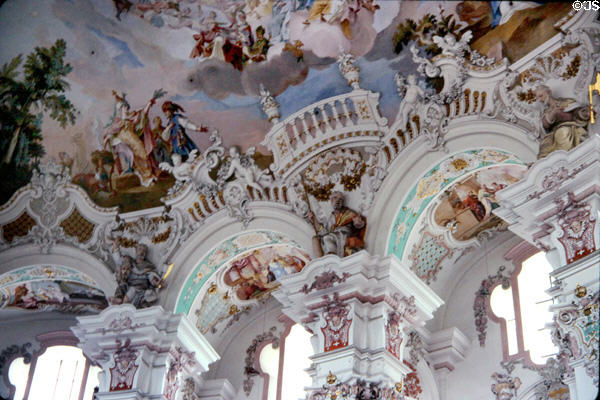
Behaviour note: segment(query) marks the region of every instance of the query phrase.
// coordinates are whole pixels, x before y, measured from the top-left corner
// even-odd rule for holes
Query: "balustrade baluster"
[[[320,129],[319,124],[318,117],[317,119],[316,109],[314,109],[308,114],[310,114],[313,124],[315,130],[313,135],[312,133],[310,134],[314,137],[313,138],[317,136],[318,130]]]
[[[329,130],[328,129],[328,128],[333,130],[334,128],[334,126],[332,125],[328,115],[324,104],[322,104],[318,106],[321,111],[324,124],[325,124],[325,131]]]
[[[336,120],[336,126],[338,123],[343,126],[344,125],[341,120],[340,115],[338,111],[336,101],[334,101],[331,105],[333,115],[335,122]]]
[[[291,145],[294,150],[298,147],[298,142],[297,144],[298,139],[300,136],[300,132],[297,125],[297,118],[293,120],[292,127],[292,131],[293,135],[290,141],[291,143],[290,142]]]
[[[309,126],[306,121],[306,113],[304,113],[301,118],[301,122],[303,129],[302,135],[301,138],[303,144],[307,142],[308,138],[307,136],[309,135],[310,130]]]
[[[349,124],[355,124],[353,119],[352,118],[352,114],[348,107],[346,103],[346,99],[343,101],[341,101],[343,112],[344,110],[344,117],[345,117],[347,122],[346,125],[346,126]]]

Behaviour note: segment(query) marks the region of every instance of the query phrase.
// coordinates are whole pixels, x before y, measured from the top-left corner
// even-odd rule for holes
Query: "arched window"
[[[504,288],[500,285],[496,286],[492,291],[490,298],[490,307],[497,320],[502,321],[503,352],[505,360],[510,359],[527,358],[535,364],[544,364],[547,358],[556,354],[558,350],[552,342],[550,333],[546,326],[552,322],[553,313],[549,309],[552,299],[546,292],[551,286],[549,275],[552,269],[543,252],[538,252],[522,261],[511,277],[509,288]]]
[[[264,379],[268,379],[263,396],[263,400],[296,400],[306,395],[304,388],[311,385],[312,381],[310,376],[305,370],[311,366],[310,356],[314,354],[310,339],[312,335],[299,324],[293,324],[285,334],[280,349],[274,349],[271,343],[263,347],[259,355],[259,364]]]
[[[9,383],[15,387],[14,400],[93,400],[94,387],[98,386],[98,374],[102,368],[92,365],[79,348],[72,345],[72,337],[64,340],[66,344],[54,344],[62,341],[55,336],[49,341],[44,341],[47,336],[42,335],[41,342],[42,346],[40,352],[33,356],[30,364],[25,364],[23,357],[17,358],[11,362],[8,372]]]

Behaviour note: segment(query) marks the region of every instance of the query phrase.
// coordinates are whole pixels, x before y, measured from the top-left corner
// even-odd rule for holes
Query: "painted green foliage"
[[[444,36],[450,32],[459,39],[462,35],[459,31],[460,26],[455,20],[454,15],[445,15],[441,8],[439,17],[429,13],[426,14],[417,22],[409,18],[399,24],[393,37],[394,50],[398,55],[411,41],[415,41],[417,45],[423,48],[428,56],[432,57],[440,54],[443,50],[432,40],[433,36]],[[443,85],[443,79],[439,77],[435,78],[426,77],[426,80],[431,87],[438,91],[442,89]]]
[[[44,114],[59,122],[62,127],[75,122],[76,111],[73,105],[63,93],[70,87],[64,78],[72,69],[70,65],[64,61],[66,50],[66,42],[60,39],[50,48],[38,47],[27,56],[24,63],[21,54],[0,68],[0,154],[2,158],[0,169],[1,176],[12,178],[2,180],[0,188],[0,203],[6,202],[15,190],[28,183],[31,173],[45,152],[42,142],[41,123]]]
[[[443,36],[449,33],[453,34],[459,39],[462,34],[459,34],[460,25],[456,23],[455,19],[453,15],[445,15],[441,9],[439,18],[429,13],[425,15],[417,22],[409,18],[404,22],[399,24],[393,38],[395,52],[400,53],[405,46],[411,41],[416,41],[420,47],[422,45],[429,56],[434,56],[441,53],[441,48],[435,44],[432,38],[434,36]]]

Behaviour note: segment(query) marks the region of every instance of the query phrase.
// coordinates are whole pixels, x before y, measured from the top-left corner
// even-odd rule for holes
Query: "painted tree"
[[[11,182],[2,184],[4,193],[13,192],[7,185],[19,187],[27,183],[31,171],[45,153],[42,143],[41,125],[44,114],[57,121],[62,127],[75,122],[76,111],[73,105],[63,93],[70,87],[64,78],[72,69],[64,60],[66,49],[66,42],[60,39],[50,48],[38,47],[23,61],[23,57],[19,55],[0,68],[0,153],[2,157],[1,168],[2,176],[11,178]],[[6,200],[3,195],[1,200]]]

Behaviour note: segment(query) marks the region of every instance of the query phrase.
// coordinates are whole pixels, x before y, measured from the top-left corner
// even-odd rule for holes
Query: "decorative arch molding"
[[[98,287],[98,283],[93,280],[86,275],[77,270],[65,267],[61,265],[56,265],[45,263],[39,265],[35,265],[19,268],[0,275],[0,290],[7,287],[24,283],[51,280],[58,280],[82,284],[94,287]]]
[[[414,188],[413,184],[424,177],[421,171],[431,171],[432,167],[439,164],[441,158],[446,159],[452,157],[440,152],[428,151],[424,144],[427,139],[419,137],[405,148],[402,153],[402,157],[396,157],[388,167],[388,174],[379,190],[374,204],[370,211],[370,215],[379,217],[370,219],[366,238],[367,248],[375,254],[388,254],[390,236],[399,210],[399,201],[404,201]],[[478,150],[491,149],[502,151],[510,154],[521,163],[528,163],[535,160],[538,152],[538,143],[529,137],[527,131],[520,126],[479,116],[472,115],[455,118],[450,123],[445,137],[447,153],[453,155],[473,149],[473,143],[486,144]]]
[[[417,363],[415,371],[420,381],[420,385],[423,391],[419,396],[419,400],[434,400],[440,398],[438,387],[432,369],[425,360],[422,359]]]
[[[105,247],[112,230],[117,226],[118,207],[106,208],[96,206],[82,188],[72,183],[68,168],[58,164],[52,159],[46,163],[41,163],[38,169],[34,171],[30,183],[17,191],[6,204],[0,206],[0,260],[12,260],[9,254],[19,247],[28,248],[27,254],[42,254],[61,253],[54,248],[65,246],[80,249],[110,264],[110,254]],[[16,256],[23,255],[18,250]],[[0,272],[5,265],[1,263]],[[33,263],[45,262],[41,260]]]
[[[53,246],[51,252],[48,254],[41,253],[37,245],[31,244],[26,244],[0,252],[0,275],[22,268],[37,265],[59,265],[77,271],[86,276],[93,281],[97,283],[97,288],[101,290],[108,296],[113,294],[117,286],[115,278],[111,270],[104,262],[93,255],[83,250],[67,245],[60,244]]]
[[[518,158],[507,152],[485,148],[458,152],[437,163],[424,174],[420,176],[415,184],[411,187],[391,221],[391,226],[387,227],[386,248],[382,251],[387,254],[395,254],[399,259],[403,259],[416,226],[424,213],[435,198],[455,182],[468,175],[495,165],[523,164]],[[378,232],[386,228],[378,227]],[[388,200],[391,204],[394,200]]]
[[[268,232],[272,240],[251,246],[240,248],[223,259],[218,265],[223,266],[226,262],[247,251],[275,244],[287,244],[307,252],[312,256],[311,248],[313,232],[311,226],[304,220],[289,210],[286,206],[267,202],[263,203],[253,203],[250,208],[254,215],[254,219],[249,223],[247,229],[241,231],[239,222],[217,215],[210,216],[200,230],[190,236],[173,257],[174,269],[167,291],[163,296],[163,308],[188,314],[195,298],[204,284],[219,269],[213,267],[209,275],[203,274],[201,281],[193,282],[197,278],[204,260],[218,250],[220,246],[227,242],[252,232]],[[188,300],[183,301],[184,296],[188,296]]]

